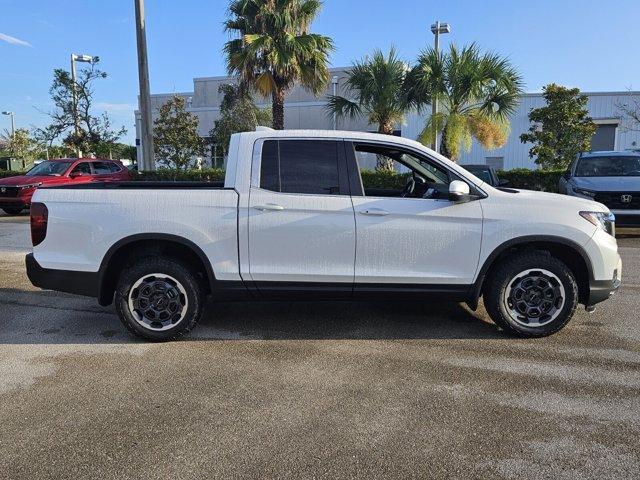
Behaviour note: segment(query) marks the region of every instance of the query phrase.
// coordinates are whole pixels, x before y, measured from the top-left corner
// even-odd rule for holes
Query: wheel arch
[[[146,233],[132,235],[121,239],[112,245],[103,257],[99,270],[98,287],[98,304],[105,306],[112,303],[119,272],[138,254],[143,255],[164,255],[179,259],[191,265],[203,278],[208,293],[210,293],[216,280],[212,266],[208,258],[202,249],[192,241],[180,236],[161,233]]]
[[[584,304],[588,301],[590,280],[594,279],[593,272],[593,267],[590,259],[584,248],[577,243],[564,237],[541,235],[517,237],[509,240],[496,247],[486,259],[480,269],[472,289],[468,303],[471,308],[475,309],[483,292],[483,288],[492,271],[506,256],[511,255],[523,250],[537,250],[549,252],[552,256],[561,260],[571,269],[577,280],[579,291],[579,302]]]

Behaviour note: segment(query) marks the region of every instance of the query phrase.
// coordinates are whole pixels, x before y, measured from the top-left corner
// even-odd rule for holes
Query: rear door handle
[[[364,215],[379,216],[384,216],[389,215],[390,212],[387,211],[382,209],[376,208],[373,208],[364,210],[358,212]]]
[[[280,205],[268,203],[268,204],[254,206],[255,209],[262,211],[280,211],[284,210],[284,207]]]

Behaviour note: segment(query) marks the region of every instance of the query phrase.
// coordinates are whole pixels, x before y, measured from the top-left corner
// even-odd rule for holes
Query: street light
[[[451,32],[451,26],[447,23],[440,23],[440,21],[435,21],[437,22],[431,25],[431,32],[435,35],[434,49],[437,57],[439,53],[439,35],[449,33]],[[438,112],[438,107],[437,96],[434,94],[432,101],[432,122],[434,130],[434,137],[432,147],[434,151],[438,151],[438,134],[436,122],[436,116]]]
[[[339,80],[339,76],[333,76],[332,79],[333,93],[334,99],[337,95],[337,89]],[[337,130],[337,114],[335,110],[334,109],[333,116],[333,130]]]
[[[76,140],[79,138],[79,121],[78,117],[77,104],[76,71],[75,62],[81,62],[90,63],[94,61],[98,61],[98,57],[82,54],[71,54],[71,63],[72,85],[73,112],[74,120],[74,128]],[[82,155],[81,150],[77,147],[76,152],[79,159]]]
[[[7,115],[11,117],[11,128],[12,128],[11,132],[12,148],[12,153],[15,147],[15,116],[14,112],[10,111],[2,111],[2,115]],[[11,169],[11,161],[9,161],[8,167],[10,171]]]

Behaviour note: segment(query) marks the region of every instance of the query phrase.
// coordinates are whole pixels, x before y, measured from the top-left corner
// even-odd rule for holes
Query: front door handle
[[[387,211],[382,209],[376,208],[373,208],[364,210],[358,212],[364,215],[379,216],[384,216],[389,215],[390,212]]]
[[[277,204],[267,203],[268,204],[254,206],[255,209],[262,211],[280,211],[285,210],[283,206]]]

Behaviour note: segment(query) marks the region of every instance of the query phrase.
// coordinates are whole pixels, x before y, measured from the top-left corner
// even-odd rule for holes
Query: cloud
[[[15,45],[21,46],[32,47],[32,46],[29,42],[1,33],[0,34],[0,40],[4,41],[10,44]]]

